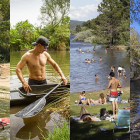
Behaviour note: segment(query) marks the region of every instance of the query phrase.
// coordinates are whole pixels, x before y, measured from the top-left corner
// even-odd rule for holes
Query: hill
[[[76,25],[82,25],[83,22],[86,22],[84,21],[80,21],[74,20],[70,20],[70,30],[75,28]]]

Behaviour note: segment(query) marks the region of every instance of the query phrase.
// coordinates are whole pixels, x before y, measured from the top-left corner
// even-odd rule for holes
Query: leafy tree
[[[10,1],[8,0],[0,0],[0,32],[1,30],[0,35],[0,62],[9,62],[10,60],[10,49],[9,38],[10,22]]]
[[[80,25],[76,25],[75,30],[76,32],[80,32],[81,30],[81,26]]]
[[[40,18],[43,24],[46,25],[46,23],[51,25],[53,28],[54,29],[57,25],[62,24],[63,24],[65,17],[68,16],[69,12],[70,4],[70,0],[43,0],[43,6],[41,8],[41,18]]]

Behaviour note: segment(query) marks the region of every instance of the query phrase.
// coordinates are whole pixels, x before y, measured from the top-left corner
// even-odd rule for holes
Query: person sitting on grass
[[[84,122],[95,121],[99,121],[101,119],[95,118],[94,119],[88,111],[87,111],[83,105],[82,103],[80,114],[80,120],[79,118],[78,122]],[[83,114],[83,110],[85,110],[85,114]]]
[[[77,103],[78,104],[91,105],[92,102],[93,104],[92,99],[87,99],[85,96],[85,91],[82,91],[79,96],[79,99]]]
[[[100,99],[95,101],[93,99],[92,101],[95,105],[100,104],[106,104],[106,98],[105,98],[103,93],[100,94]]]

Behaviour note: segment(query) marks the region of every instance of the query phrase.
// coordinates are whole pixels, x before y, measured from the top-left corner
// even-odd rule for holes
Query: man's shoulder
[[[43,54],[48,58],[50,57],[50,54],[49,53],[45,51]]]

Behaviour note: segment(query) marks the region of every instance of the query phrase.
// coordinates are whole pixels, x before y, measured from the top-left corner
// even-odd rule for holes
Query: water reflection
[[[10,139],[13,140],[17,138],[23,139],[27,139],[36,140],[42,139],[42,133],[45,136],[47,136],[47,132],[49,131],[53,131],[53,127],[61,124],[62,120],[64,120],[63,116],[62,115],[55,112],[50,111],[52,110],[46,109],[44,108],[40,113],[33,117],[27,118],[21,118],[17,117],[12,113],[16,113],[16,111],[22,109],[14,108],[12,107],[11,111],[11,115],[10,117],[12,121],[11,122],[11,127],[10,125],[11,131]]]
[[[131,109],[130,115],[131,121],[131,140],[136,140],[140,139],[140,80],[135,81],[131,82],[131,83],[130,87],[131,86],[130,90],[131,94],[130,93],[131,103],[130,101]]]
[[[93,45],[89,43],[81,42],[75,42],[71,40],[75,37],[73,36],[71,36],[70,47],[70,61],[71,67],[70,65],[71,81],[71,93],[83,91],[83,90],[88,91],[94,91],[99,90],[106,89],[108,84],[108,79],[107,77],[110,72],[110,68],[111,66],[115,66],[115,77],[119,79],[122,85],[122,87],[125,87],[130,86],[130,59],[125,51],[113,50],[108,50],[106,54],[105,51],[105,50],[99,47],[101,47],[102,46],[97,46],[95,53],[93,53]],[[117,75],[117,69],[119,65],[124,66],[126,71],[127,78],[125,80],[123,76],[119,77]],[[96,61],[89,63],[85,63],[85,59],[89,59],[91,60],[94,56],[95,60]],[[84,53],[78,53],[77,49],[79,49],[80,47],[83,52],[84,50]],[[95,81],[95,75],[98,75],[99,78],[98,81]],[[102,57],[102,62],[99,62],[100,57]],[[89,48],[90,52],[88,53],[87,51]]]

